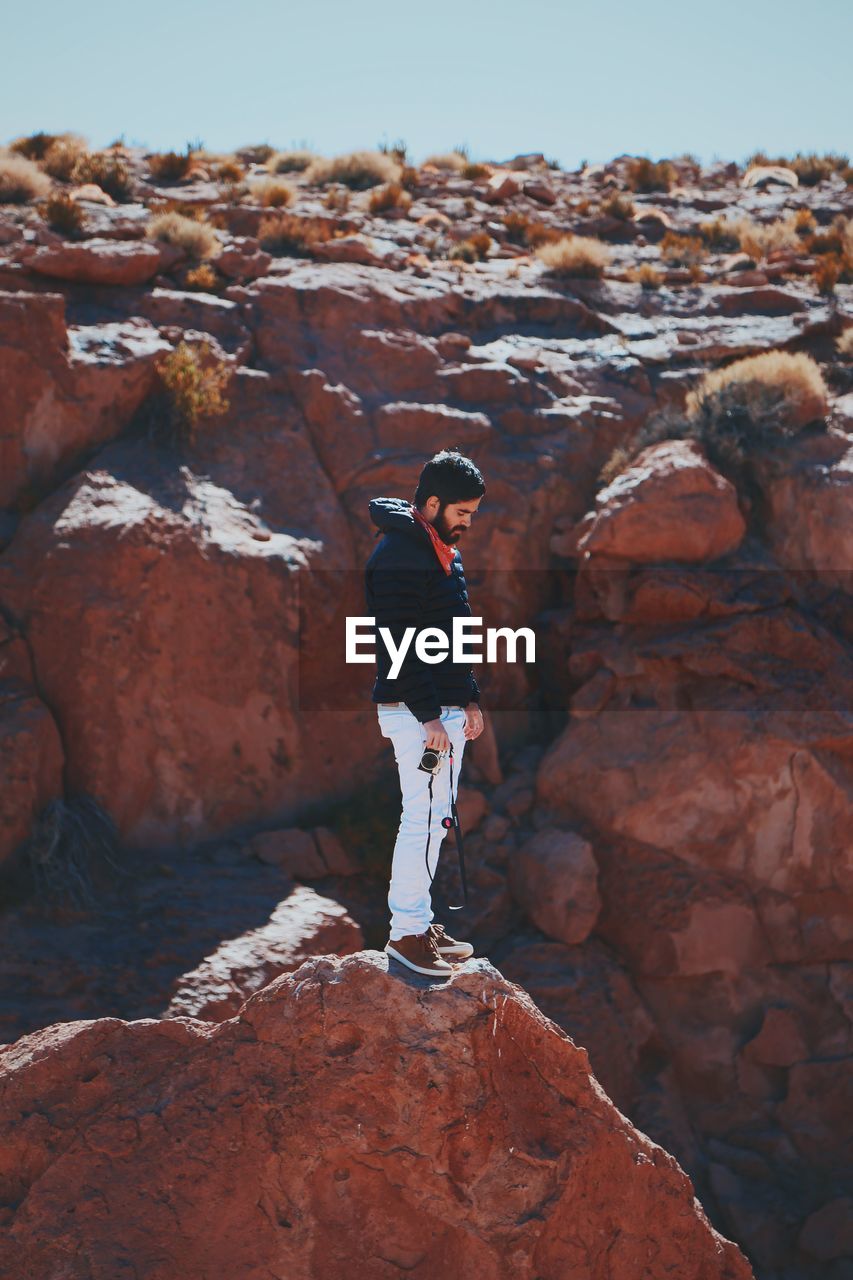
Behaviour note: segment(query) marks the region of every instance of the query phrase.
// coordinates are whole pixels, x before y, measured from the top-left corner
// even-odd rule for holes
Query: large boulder
[[[273,1272],[319,1279],[348,1272],[383,1280],[401,1272],[428,1278],[450,1269],[490,1280],[520,1275],[552,1280],[609,1272],[627,1280],[662,1280],[677,1271],[682,1280],[748,1280],[752,1271],[737,1247],[712,1228],[676,1159],[640,1132],[615,1108],[591,1073],[587,1054],[485,961],[468,961],[440,988],[390,975],[384,954],[368,950],[346,958],[320,957],[275,980],[247,1000],[233,1017],[215,1026],[195,1020],[102,1019],[45,1028],[0,1051],[0,1200],[6,1237],[0,1247],[0,1269],[23,1280],[61,1272],[66,1280],[144,1273],[152,1280],[191,1275],[259,1277]]]

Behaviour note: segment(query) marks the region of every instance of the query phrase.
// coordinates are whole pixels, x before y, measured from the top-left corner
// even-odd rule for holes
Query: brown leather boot
[[[449,978],[453,972],[452,965],[441,957],[432,933],[428,930],[421,934],[409,935],[387,942],[384,949],[388,955],[417,973],[438,978]]]
[[[448,934],[442,924],[434,922],[429,925],[429,932],[433,935],[439,954],[450,961],[459,961],[469,958],[473,955],[474,949],[470,943],[459,941]]]

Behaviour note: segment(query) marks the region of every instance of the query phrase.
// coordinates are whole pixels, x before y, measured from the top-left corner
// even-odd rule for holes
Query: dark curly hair
[[[438,497],[442,509],[449,503],[457,503],[471,500],[485,495],[486,489],[482,474],[472,460],[464,456],[455,448],[436,453],[422,468],[412,504],[419,508],[433,495]]]

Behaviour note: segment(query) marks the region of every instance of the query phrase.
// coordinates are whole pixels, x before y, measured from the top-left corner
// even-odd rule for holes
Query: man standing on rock
[[[364,568],[367,615],[375,619],[377,674],[372,693],[381,734],[392,742],[399,771],[403,808],[394,850],[388,899],[391,921],[386,953],[415,972],[436,977],[448,977],[452,972],[450,961],[466,959],[474,953],[472,945],[452,939],[441,924],[433,923],[430,889],[446,829],[441,822],[450,812],[450,791],[455,802],[465,741],[476,739],[483,730],[479,689],[469,664],[452,662],[452,618],[471,616],[461,557],[455,543],[465,534],[486,490],[482,475],[471,460],[454,450],[438,452],[422,469],[413,503],[397,498],[374,498],[369,504],[370,516],[383,535]],[[392,657],[378,632],[387,627],[398,655],[402,650],[407,629],[435,628],[446,636],[448,652],[439,662],[423,662],[410,642],[395,677],[391,678]],[[452,758],[445,757],[434,779],[418,766],[427,747],[448,754],[452,743]],[[434,654],[439,637],[428,645]],[[452,790],[448,776],[452,764]]]

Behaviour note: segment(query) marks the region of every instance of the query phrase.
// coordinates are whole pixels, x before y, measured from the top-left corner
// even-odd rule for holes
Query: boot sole
[[[384,949],[387,954],[415,972],[427,976],[443,978],[449,978],[452,974],[452,969],[448,967],[447,969],[429,969],[423,966],[420,966],[406,957],[389,945],[386,945]]]
[[[439,953],[445,958],[451,961],[461,961],[472,957],[475,949],[471,947],[463,953],[448,949],[444,949],[439,946]]]

